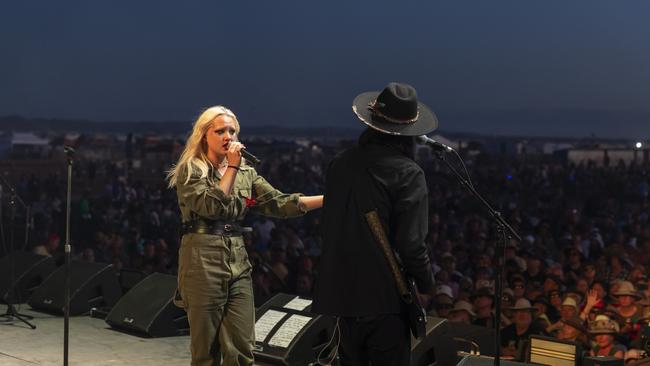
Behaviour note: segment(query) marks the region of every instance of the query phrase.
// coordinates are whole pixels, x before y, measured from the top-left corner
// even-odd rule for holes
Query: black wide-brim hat
[[[416,90],[410,85],[401,83],[391,82],[380,92],[376,91],[366,92],[359,95],[354,99],[352,108],[360,120],[370,127],[383,133],[394,135],[409,136],[418,136],[428,134],[437,128],[438,122],[436,115],[424,104],[418,101]]]

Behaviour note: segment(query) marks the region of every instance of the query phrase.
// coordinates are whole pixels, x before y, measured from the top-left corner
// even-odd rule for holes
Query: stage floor
[[[177,366],[190,364],[189,337],[185,336],[161,338],[144,338],[112,330],[104,320],[87,316],[70,317],[69,356],[69,365],[87,366],[120,365],[153,366]],[[63,317],[32,311],[28,305],[23,304],[18,311],[35,317],[30,322],[38,328],[33,330],[19,320],[15,320],[11,323],[0,322],[0,366],[63,365],[63,348],[64,326]],[[0,314],[4,314],[8,308],[4,305],[0,305]]]

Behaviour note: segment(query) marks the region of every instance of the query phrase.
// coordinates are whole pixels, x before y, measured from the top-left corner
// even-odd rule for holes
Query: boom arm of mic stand
[[[498,224],[506,228],[510,235],[516,239],[517,241],[521,242],[521,238],[511,226],[506,222],[498,211],[494,210],[488,202],[480,195],[469,181],[458,172],[453,165],[450,164],[445,157],[444,151],[438,151],[436,154],[437,157],[444,162],[446,166],[450,169],[458,180],[467,190],[471,192],[473,196],[479,200],[486,208],[492,217],[496,220]]]
[[[495,312],[496,312],[494,325],[495,333],[495,349],[494,366],[500,366],[500,348],[501,343],[500,336],[501,310],[501,295],[502,289],[501,282],[505,243],[507,239],[507,235],[506,231],[513,237],[521,242],[521,238],[507,222],[503,218],[499,212],[493,209],[489,203],[480,195],[469,181],[469,177],[465,178],[446,160],[444,151],[438,151],[436,155],[453,173],[461,184],[476,198],[484,205],[497,224],[497,229],[500,238],[497,241],[496,255],[497,261],[495,276]]]

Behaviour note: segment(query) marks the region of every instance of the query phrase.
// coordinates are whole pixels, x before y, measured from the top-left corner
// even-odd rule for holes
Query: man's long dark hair
[[[415,152],[415,137],[411,136],[406,136],[392,135],[380,132],[372,128],[368,127],[359,137],[359,145],[362,146],[369,144],[378,144],[387,146],[394,148],[403,153],[410,158],[414,160]]]

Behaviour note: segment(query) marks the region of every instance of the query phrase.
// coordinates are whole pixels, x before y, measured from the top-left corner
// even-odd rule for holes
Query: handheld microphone
[[[434,140],[430,138],[425,135],[421,135],[416,137],[416,141],[421,144],[424,144],[430,146],[433,150],[440,151],[454,151],[452,150],[454,149],[447,145],[440,142]]]
[[[72,146],[66,145],[64,145],[63,149],[66,154],[70,155],[74,155],[75,151],[75,150]]]
[[[244,158],[248,161],[254,164],[258,164],[262,161],[261,160],[251,153],[246,150],[247,149],[242,148],[240,151],[241,154],[243,158]],[[230,146],[230,144],[227,145]]]
[[[259,159],[255,156],[249,152],[245,149],[241,149],[240,151],[241,153],[243,158],[244,158],[248,161],[254,164],[258,164],[260,163],[260,159]]]

